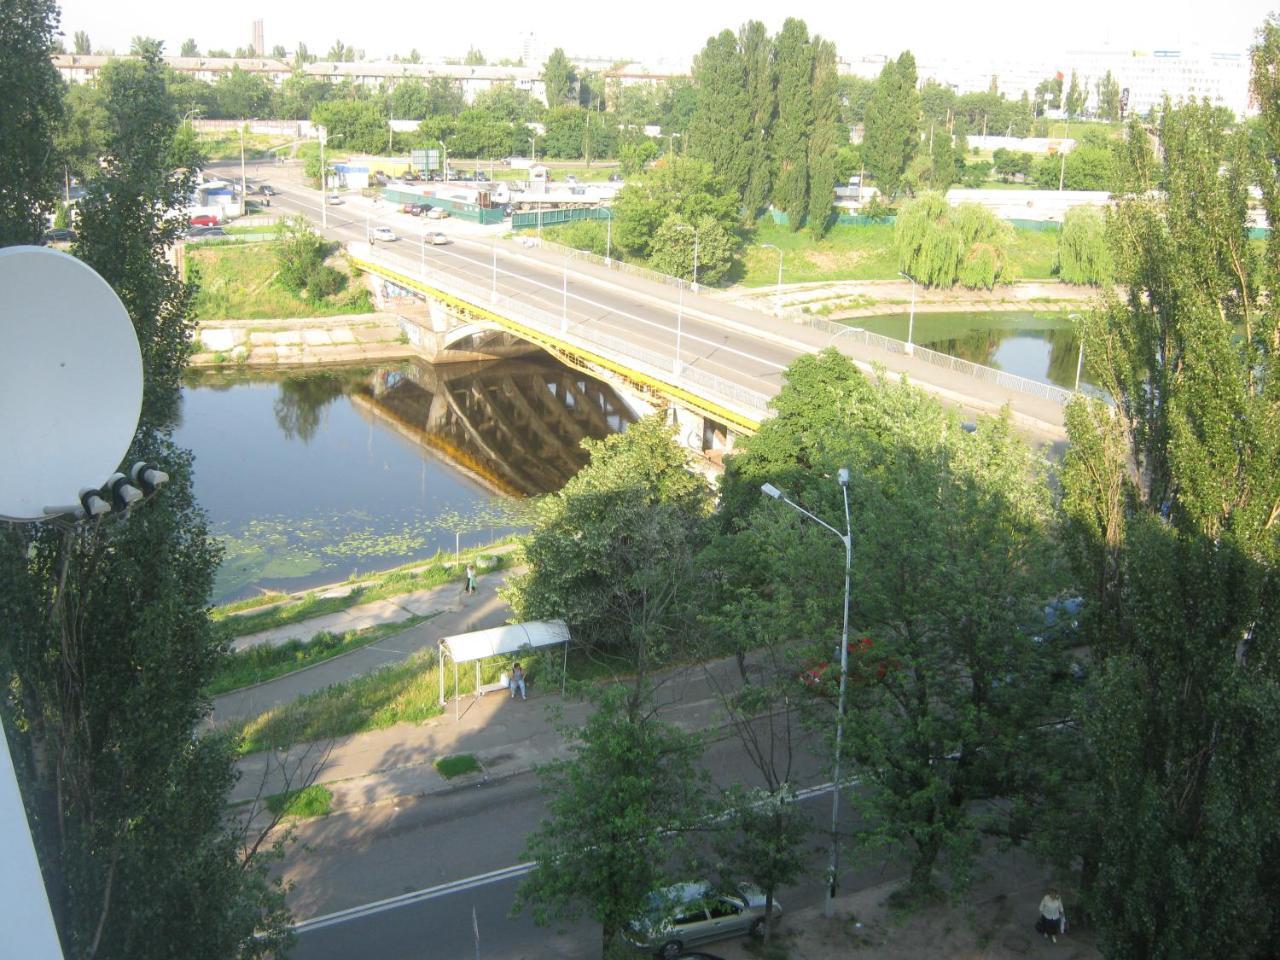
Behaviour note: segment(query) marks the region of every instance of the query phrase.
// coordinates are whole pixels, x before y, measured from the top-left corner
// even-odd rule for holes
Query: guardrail
[[[679,389],[696,386],[698,394],[709,403],[738,408],[737,413],[757,425],[768,411],[769,396],[691,366],[685,366],[678,374],[673,372],[674,359],[667,354],[642,348],[628,340],[603,333],[522,301],[519,295],[508,294],[435,270],[423,275],[411,272],[402,264],[383,260],[361,243],[350,243],[357,258],[430,286],[458,299],[490,312],[503,311],[514,321],[533,329],[549,340],[576,347],[588,352],[623,360],[637,373]]]
[[[520,240],[529,240],[542,249],[596,265],[612,271],[623,273],[672,287],[683,287],[688,291],[691,286],[688,281],[644,267],[624,262],[615,258],[606,258],[591,252],[581,250],[537,237],[524,237]]]
[[[793,309],[783,311],[783,316],[791,320],[831,334],[833,343],[836,338],[849,339],[893,353],[912,356],[937,367],[951,370],[1003,388],[1042,398],[1065,406],[1076,394],[1070,390],[975,363],[914,344],[910,344],[852,326],[831,322]]]

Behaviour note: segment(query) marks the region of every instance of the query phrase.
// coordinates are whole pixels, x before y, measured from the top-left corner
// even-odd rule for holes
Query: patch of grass
[[[438,759],[435,763],[435,767],[440,774],[447,779],[478,771],[482,768],[473,754],[462,754]]]
[[[1010,280],[1036,280],[1052,278],[1058,252],[1059,232],[1055,230],[1014,230],[1014,238],[1009,250]]]
[[[332,794],[325,786],[317,784],[312,784],[302,790],[270,795],[265,798],[265,804],[272,813],[296,817],[314,817],[327,816],[331,811]]]
[[[281,602],[289,598],[288,594],[278,591],[266,591],[259,595],[239,600],[213,608],[210,612],[210,617],[215,621],[235,613]]]
[[[228,637],[240,637],[342,611],[356,605],[426,589],[462,579],[465,572],[465,563],[455,562],[447,565],[442,562],[423,567],[419,565],[410,568],[394,570],[355,586],[347,596],[325,597],[310,593],[295,601],[257,612],[230,616],[224,608],[215,609],[210,616],[222,623]],[[486,574],[502,570],[509,560],[505,555],[479,554],[487,559],[481,571]]]
[[[200,146],[211,161],[239,160],[241,155],[241,133],[235,130],[204,133],[199,136]],[[245,161],[268,159],[272,157],[271,148],[287,145],[295,138],[285,135],[245,133],[243,139]]]
[[[200,284],[193,310],[195,318],[202,321],[233,319],[268,319],[286,317],[316,317],[372,312],[368,291],[354,285],[334,297],[316,301],[301,298],[275,283],[276,266],[274,241],[250,244],[238,243],[188,247],[186,253],[188,275]]]
[[[219,665],[218,669],[205,691],[210,696],[217,696],[252,684],[264,682],[325,661],[363,647],[426,621],[430,616],[414,615],[405,620],[337,634],[322,632],[307,640],[294,638],[280,645],[261,645],[229,653]]]

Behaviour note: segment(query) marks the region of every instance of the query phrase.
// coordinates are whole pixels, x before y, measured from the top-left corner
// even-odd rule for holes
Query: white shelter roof
[[[569,642],[570,637],[568,627],[562,620],[550,621],[536,621],[509,625],[440,638],[439,645],[441,650],[458,663],[467,662],[516,652],[528,647],[538,647]]]

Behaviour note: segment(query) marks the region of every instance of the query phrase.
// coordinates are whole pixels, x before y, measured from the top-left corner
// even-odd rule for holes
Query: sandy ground
[[[986,866],[987,877],[978,881],[963,904],[925,908],[905,915],[892,910],[886,901],[902,882],[896,879],[837,899],[836,916],[825,918],[821,906],[785,913],[775,935],[777,942],[776,960],[845,960],[853,955],[883,960],[1021,960],[1028,957],[1058,960],[1101,960],[1092,930],[1073,930],[1053,943],[1035,932],[1039,900],[1050,881],[1049,875],[1025,854],[1014,852],[993,856]],[[761,960],[772,955],[755,943],[739,940],[711,944],[698,948],[725,960]]]

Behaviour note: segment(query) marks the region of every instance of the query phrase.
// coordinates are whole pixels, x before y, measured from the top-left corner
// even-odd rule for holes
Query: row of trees
[[[232,743],[196,732],[209,707],[203,692],[225,647],[206,615],[219,552],[192,492],[192,457],[171,440],[181,373],[190,350],[192,289],[163,256],[183,226],[172,213],[185,207],[201,157],[181,125],[181,114],[155,50],[136,59],[111,63],[100,75],[94,124],[100,152],[80,204],[74,253],[111,284],[132,318],[142,352],[145,387],[140,425],[125,459],[159,462],[172,479],[130,518],[73,524],[6,525],[0,533],[0,670],[4,690],[0,705],[64,955],[77,960],[98,957],[260,957],[280,955],[290,940],[282,889],[268,876],[261,836],[228,823],[224,801],[233,778]],[[6,28],[0,32],[0,113],[0,165],[6,186],[0,206],[0,245],[39,243],[63,180],[65,90],[49,60],[59,21],[53,0],[19,0],[6,6]]]
[[[866,853],[894,850],[911,864],[907,897],[930,894],[941,871],[962,892],[986,840],[1023,845],[1054,866],[1075,905],[1075,919],[1098,929],[1103,956],[1118,958],[1272,957],[1280,924],[1280,672],[1280,620],[1272,610],[1280,576],[1280,334],[1275,300],[1280,241],[1274,234],[1261,254],[1248,242],[1247,195],[1258,188],[1269,216],[1280,218],[1280,21],[1267,21],[1253,54],[1260,123],[1254,132],[1231,127],[1206,103],[1167,109],[1159,120],[1160,161],[1134,127],[1108,240],[1123,294],[1105,291],[1081,329],[1094,378],[1113,403],[1079,397],[1066,411],[1070,445],[1053,478],[1003,419],[981,421],[973,434],[930,396],[904,383],[868,380],[833,350],[794,363],[770,419],[728,459],[717,499],[685,470],[669,430],[653,419],[591,448],[592,464],[543,507],[528,546],[529,572],[515,580],[509,596],[521,616],[568,619],[576,637],[634,679],[606,695],[569,759],[550,768],[551,815],[529,840],[537,864],[519,895],[541,921],[587,913],[603,925],[606,949],[688,852],[680,842],[718,812],[752,862],[723,861],[769,890],[804,867],[790,857],[804,832],[788,821],[786,752],[768,726],[797,711],[819,745],[833,722],[831,703],[796,684],[799,665],[830,657],[843,591],[830,534],[759,495],[767,480],[819,516],[839,517],[844,506],[835,473],[846,466],[854,548],[852,625],[866,637],[852,659],[852,705],[844,722],[861,783],[848,797],[864,816],[851,842]],[[711,654],[738,654],[741,681],[725,697],[733,726],[768,787],[744,815],[737,796],[699,792],[695,745],[654,719],[651,690],[656,665]],[[1083,598],[1078,635],[1046,632],[1045,603],[1067,594]],[[1089,647],[1088,672],[1072,668],[1068,648]]]

